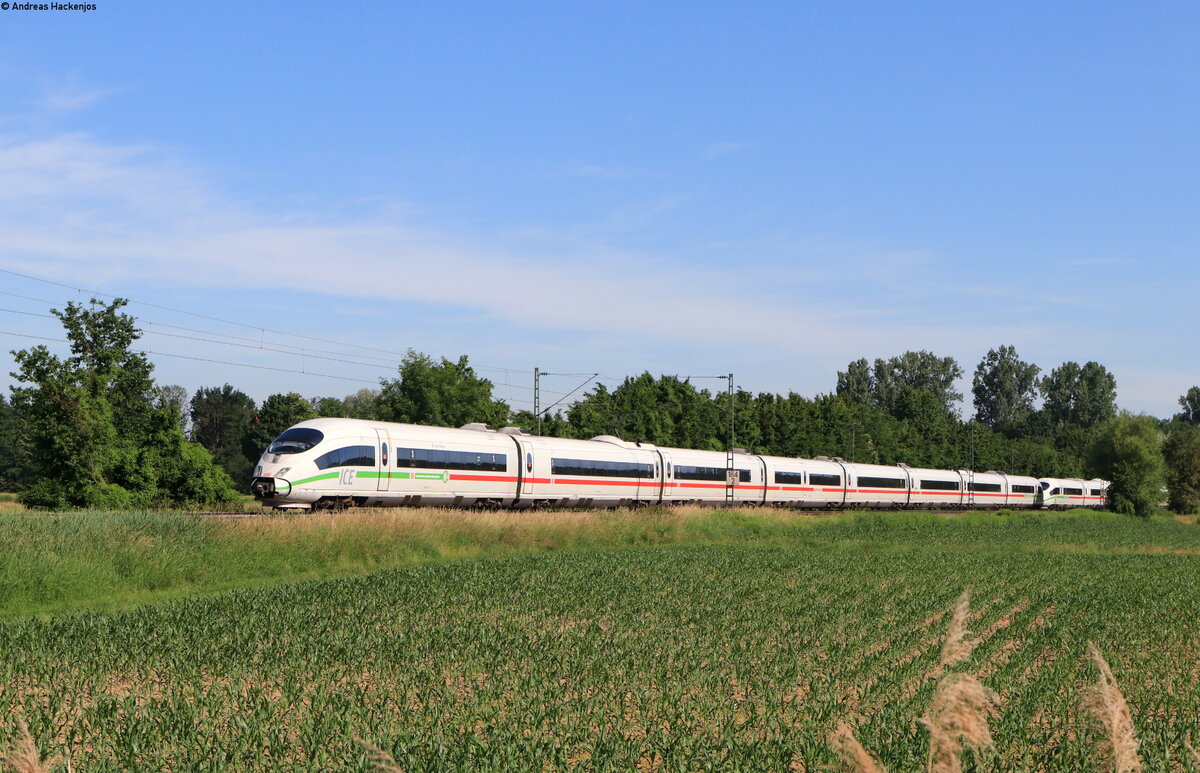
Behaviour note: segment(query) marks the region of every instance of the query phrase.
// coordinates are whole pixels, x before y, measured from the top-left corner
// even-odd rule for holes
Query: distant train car
[[[735,449],[731,462],[724,452],[661,447],[604,436],[583,440],[531,436],[516,428],[494,429],[475,423],[457,429],[349,419],[323,418],[302,422],[283,432],[267,449],[255,467],[252,492],[276,508],[371,506],[562,507],[623,507],[679,503],[758,505],[821,508],[965,508],[1098,506],[1107,502],[1107,482],[1021,477],[992,471],[942,470],[854,463],[837,458],[800,459],[757,455]]]
[[[1087,481],[1080,479],[1040,478],[1039,483],[1041,491],[1041,503],[1044,508],[1100,507],[1107,505],[1107,482],[1099,479]]]

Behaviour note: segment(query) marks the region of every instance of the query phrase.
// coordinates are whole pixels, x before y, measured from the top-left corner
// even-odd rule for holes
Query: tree
[[[910,351],[886,361],[876,359],[874,365],[875,405],[890,412],[894,409],[899,392],[904,387],[931,392],[946,411],[954,412],[954,404],[962,400],[963,395],[953,389],[954,382],[963,375],[962,369],[952,357],[942,358],[924,350],[916,352]]]
[[[443,358],[436,363],[428,356],[409,349],[399,367],[399,378],[383,381],[376,408],[380,420],[439,426],[460,426],[467,423],[481,422],[493,425],[504,425],[509,419],[509,407],[503,402],[492,398],[492,383],[476,375],[464,354],[456,363]]]
[[[1162,451],[1163,435],[1156,420],[1148,416],[1123,412],[1098,428],[1089,452],[1089,463],[1092,474],[1112,482],[1108,493],[1112,508],[1118,512],[1147,517],[1157,508],[1165,481]]]
[[[342,399],[331,397],[313,397],[309,402],[317,416],[331,418],[346,418],[346,408]]]
[[[309,402],[298,393],[271,394],[253,415],[242,438],[242,447],[244,456],[251,466],[259,459],[271,442],[285,430],[302,421],[317,418],[317,413]]]
[[[1176,415],[1178,419],[1194,425],[1200,425],[1200,386],[1193,386],[1187,390],[1185,394],[1179,398],[1179,404],[1183,409],[1183,413]]]
[[[1172,511],[1181,514],[1191,514],[1200,513],[1200,428],[1190,424],[1177,424],[1169,434],[1163,447],[1163,452],[1167,472],[1168,504]]]
[[[0,394],[0,491],[17,491],[26,479],[26,460],[23,447],[20,441],[20,429],[17,412],[4,396]]]
[[[1056,368],[1040,384],[1045,397],[1045,410],[1051,421],[1071,424],[1086,428],[1091,428],[1116,416],[1116,378],[1103,366],[1092,360],[1081,367],[1076,362],[1067,362]]]
[[[864,357],[849,363],[846,372],[838,372],[837,377],[836,394],[840,397],[854,403],[865,405],[872,405],[874,401],[875,385],[870,365]]]
[[[1014,428],[1025,421],[1033,411],[1033,403],[1037,396],[1039,366],[1019,360],[1015,347],[1002,345],[997,349],[990,350],[975,370],[972,389],[976,411],[976,420],[990,427],[1001,430]]]
[[[941,358],[927,351],[909,352],[886,360],[876,359],[870,368],[864,358],[849,363],[846,371],[838,373],[836,394],[849,402],[876,407],[890,412],[895,409],[899,393],[906,388],[930,392],[947,412],[954,413],[954,403],[962,400],[962,394],[953,389],[954,382],[963,375],[962,369],[952,357]]]
[[[119,311],[127,302],[119,298],[106,306],[93,299],[89,307],[69,302],[64,310],[51,310],[64,326],[72,355],[60,360],[43,345],[13,353],[19,370],[12,375],[24,386],[13,387],[13,405],[20,417],[21,441],[29,455],[28,483],[21,491],[22,502],[37,508],[85,507],[119,509],[229,501],[237,497],[226,474],[214,467],[206,450],[187,441],[179,427],[180,415],[172,401],[163,399],[152,379],[152,366],[144,355],[130,349],[140,335],[133,318]]]
[[[381,391],[367,388],[363,388],[354,393],[343,398],[344,413],[345,417],[372,420],[378,420],[378,402]]]
[[[355,393],[340,399],[332,397],[314,397],[310,401],[317,414],[322,417],[347,418],[378,420],[377,412],[378,390],[364,388]]]
[[[190,417],[188,393],[184,387],[177,385],[157,386],[154,391],[153,403],[158,407],[169,407],[174,409],[179,417],[179,424],[181,432],[186,436],[190,428]]]
[[[217,464],[223,468],[241,489],[248,490],[253,464],[243,452],[243,441],[248,432],[256,407],[252,398],[228,384],[221,387],[205,387],[196,391],[190,402],[190,413],[192,429],[192,438],[210,452]]]

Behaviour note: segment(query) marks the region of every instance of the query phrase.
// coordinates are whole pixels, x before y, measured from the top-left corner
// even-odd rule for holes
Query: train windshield
[[[285,431],[266,449],[269,454],[289,454],[300,453],[311,449],[323,440],[323,433],[315,429],[307,428],[292,428]]]

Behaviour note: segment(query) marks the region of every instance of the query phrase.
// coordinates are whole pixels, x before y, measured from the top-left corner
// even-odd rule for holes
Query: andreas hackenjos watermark
[[[67,11],[84,12],[97,10],[97,3],[57,2],[0,2],[0,11]]]

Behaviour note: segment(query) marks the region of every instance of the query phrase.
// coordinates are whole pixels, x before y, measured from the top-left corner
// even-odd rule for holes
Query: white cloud
[[[72,112],[85,109],[110,96],[124,92],[127,88],[95,89],[89,89],[81,84],[78,77],[72,77],[45,90],[38,102],[39,108],[59,113]]]
[[[519,325],[626,333],[652,331],[652,335],[730,343],[761,335],[762,330],[797,331],[820,327],[823,315],[808,304],[763,304],[754,295],[754,269],[725,270],[678,266],[666,258],[607,250],[601,245],[563,244],[572,252],[539,259],[474,243],[388,215],[335,220],[301,212],[285,217],[263,214],[221,195],[199,170],[152,146],[114,146],[77,133],[34,139],[0,137],[0,260],[17,270],[74,277],[84,283],[107,284],[132,276],[215,287],[267,282],[273,287],[322,292],[339,296],[430,301],[474,307]]]
[[[527,229],[485,242],[415,222],[414,209],[376,201],[363,216],[329,216],[301,211],[283,215],[265,213],[225,192],[201,168],[158,146],[109,144],[80,132],[35,137],[0,136],[0,266],[42,276],[65,277],[82,286],[113,287],[132,280],[196,288],[264,287],[274,292],[301,291],[327,294],[337,309],[349,298],[433,303],[477,315],[532,339],[575,335],[611,340],[614,351],[636,345],[644,352],[675,346],[716,350],[710,362],[737,363],[784,383],[833,385],[833,371],[858,356],[887,357],[914,348],[956,356],[968,371],[991,346],[1013,342],[1024,352],[1051,337],[1069,347],[1076,330],[1046,328],[1034,313],[992,313],[984,296],[1004,289],[948,293],[928,279],[944,260],[933,252],[823,239],[786,246],[771,260],[718,267],[704,262],[611,248],[592,230]],[[607,217],[608,221],[648,220],[679,205],[680,198],[669,197]]]
[[[583,164],[566,171],[569,176],[607,180],[626,180],[638,176],[638,172],[628,167],[619,165],[609,166],[594,164]]]
[[[729,141],[725,142],[718,142],[710,144],[704,151],[704,158],[708,159],[712,159],[729,155],[739,152],[749,147],[749,143],[734,141]]]

